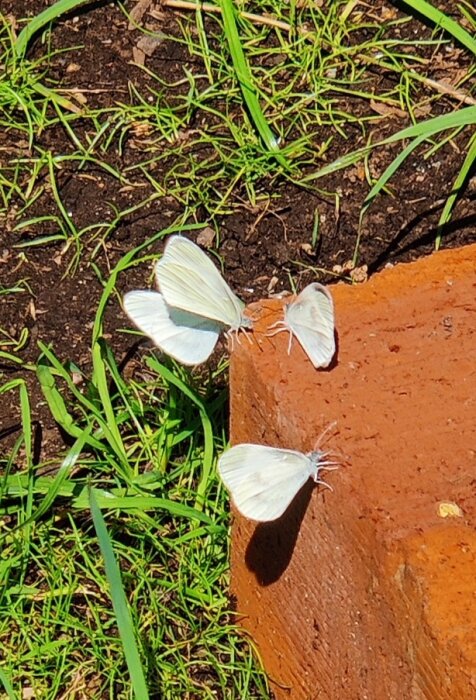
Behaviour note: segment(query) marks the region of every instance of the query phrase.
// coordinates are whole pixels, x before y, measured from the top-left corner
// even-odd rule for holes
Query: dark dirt
[[[290,288],[290,277],[299,289],[318,275],[323,283],[337,280],[333,268],[345,265],[354,253],[360,208],[369,189],[361,164],[317,181],[314,192],[279,179],[272,182],[272,198],[255,208],[245,203],[246,191],[236,192],[236,211],[220,220],[219,252],[223,259],[226,278],[237,293],[247,302]],[[19,250],[16,244],[58,231],[52,222],[15,230],[22,219],[19,202],[11,201],[8,211],[0,215],[0,255],[1,287],[8,288],[25,279],[31,292],[1,295],[0,326],[16,339],[25,326],[31,335],[21,357],[32,362],[38,357],[37,339],[49,344],[63,361],[72,360],[87,372],[90,361],[89,347],[92,324],[102,287],[89,260],[96,243],[85,243],[80,265],[74,274],[65,274],[73,248],[65,251],[62,242]],[[366,265],[370,275],[390,263],[411,260],[433,252],[437,220],[464,158],[464,149],[470,134],[465,131],[427,160],[420,150],[406,162],[391,183],[391,193],[379,197],[366,218],[359,251],[359,266]],[[69,88],[86,97],[89,106],[105,107],[129,100],[130,83],[145,91],[150,78],[130,62],[141,32],[128,29],[128,20],[115,3],[95,2],[55,25],[53,48],[78,48],[55,54],[47,74],[63,88]],[[58,178],[61,200],[78,228],[113,220],[113,211],[131,210],[128,215],[120,218],[94,257],[103,277],[126,252],[174,221],[181,211],[180,203],[170,197],[157,197],[148,207],[132,208],[152,193],[145,177],[134,175],[133,186],[125,185],[92,163],[81,169],[66,162]],[[473,177],[456,206],[452,221],[444,232],[443,247],[457,247],[476,240],[476,181]],[[148,68],[170,84],[183,74],[184,63],[191,70],[202,71],[196,57],[189,57],[185,46],[166,39],[156,53],[145,61]],[[148,134],[130,132],[121,150],[118,144],[100,157],[122,172],[144,158],[142,150],[148,146]],[[435,60],[428,66],[428,78],[452,84],[457,74],[467,68],[468,53],[451,45],[441,61]],[[130,325],[116,303],[106,316],[107,337],[120,359],[135,341],[115,330]],[[24,135],[5,128],[0,135],[0,163],[7,167],[14,158],[31,155]],[[0,13],[18,19],[34,15],[52,3],[35,0],[0,0]],[[36,146],[54,153],[71,153],[72,145],[62,127],[45,130]],[[336,134],[327,158],[328,162],[365,144],[365,137],[356,128],[352,143]],[[26,217],[58,214],[45,171],[43,192]],[[387,114],[372,129],[375,141],[409,125],[400,115]],[[396,145],[374,152],[369,165],[372,175],[381,173],[401,147]],[[0,406],[0,434],[17,426],[16,400]],[[119,291],[146,286],[147,270],[141,268],[119,278]],[[35,418],[40,418],[46,433],[54,434],[54,425],[39,404],[42,395],[31,381]],[[415,20],[403,26],[406,34],[428,40],[432,29]],[[428,117],[462,106],[451,96],[440,98]],[[316,251],[301,247],[309,243],[316,209],[320,217],[320,240]],[[177,34],[177,14],[165,9],[161,27],[166,34]],[[377,89],[394,77],[370,65],[369,80]],[[359,115],[369,105],[342,96],[341,108]],[[385,8],[395,11],[396,4],[378,0],[370,8],[375,17]],[[41,57],[46,49],[38,39],[32,47],[30,58]],[[90,128],[86,122],[77,132],[85,139]],[[316,145],[329,135],[316,131]],[[44,446],[41,458],[53,452]],[[422,85],[422,95],[432,94]],[[174,166],[170,159],[161,168]],[[126,2],[130,12],[135,2]],[[421,49],[430,57],[428,46]]]

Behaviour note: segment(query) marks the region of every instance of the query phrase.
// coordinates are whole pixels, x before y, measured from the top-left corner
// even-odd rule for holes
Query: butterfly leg
[[[279,333],[283,331],[289,331],[289,339],[287,353],[289,355],[291,350],[292,338],[293,334],[287,323],[283,320],[280,320],[269,326],[268,330],[272,328],[277,328],[271,333],[266,333],[267,336],[270,337],[274,336]]]
[[[250,344],[254,343],[251,337],[251,335],[248,331],[243,328],[239,329],[240,330],[231,328],[224,334],[231,339],[231,352],[234,348],[234,343],[235,337],[238,344],[241,345],[240,334],[242,333],[247,339]]]
[[[225,336],[229,339],[231,346],[231,352],[233,352],[234,348],[234,335],[235,335],[231,329],[230,329],[225,332]]]
[[[253,340],[252,333],[251,333],[247,330],[243,328],[241,330],[244,335],[248,341],[251,345],[253,344]]]
[[[288,329],[287,325],[284,320],[279,320],[268,327],[268,331],[271,329],[275,328],[277,330],[275,330],[271,333],[266,333],[267,336],[270,337],[274,336],[280,332],[281,332]]]
[[[326,482],[322,480],[318,479],[314,479],[315,483],[319,485],[321,485],[327,488],[332,491],[334,491],[333,487]]]

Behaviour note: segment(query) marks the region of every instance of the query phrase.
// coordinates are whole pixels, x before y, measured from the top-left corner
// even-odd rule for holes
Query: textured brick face
[[[309,451],[324,428],[334,420],[338,425],[324,446],[339,453],[343,466],[325,477],[334,492],[307,484],[280,520],[260,525],[236,515],[233,526],[232,585],[243,625],[249,629],[260,648],[276,697],[294,700],[337,699],[476,698],[476,245],[461,250],[437,253],[423,260],[384,271],[362,286],[333,286],[339,349],[334,363],[326,370],[315,370],[296,341],[288,357],[286,333],[267,338],[266,328],[281,317],[281,301],[264,301],[250,309],[257,319],[253,345],[236,343],[231,366],[231,442],[254,442]]]

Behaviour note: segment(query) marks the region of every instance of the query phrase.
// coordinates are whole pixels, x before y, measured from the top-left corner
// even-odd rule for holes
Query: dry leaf
[[[143,51],[136,47],[133,47],[132,51],[133,59],[134,63],[142,67],[145,63],[145,55]]]
[[[377,113],[383,116],[396,116],[400,118],[405,118],[407,113],[395,106],[375,101],[376,100],[370,100],[370,105],[373,110]]]
[[[139,51],[143,52],[145,56],[150,57],[153,55],[156,50],[165,39],[166,37],[164,33],[159,31],[152,35],[144,36],[137,42],[136,46]]]
[[[141,22],[142,18],[149,8],[152,3],[152,0],[139,0],[130,12],[130,20],[128,26],[129,31],[136,29]]]
[[[443,518],[454,517],[463,517],[463,512],[461,508],[457,504],[453,502],[443,502],[438,503],[438,513],[439,517]]]

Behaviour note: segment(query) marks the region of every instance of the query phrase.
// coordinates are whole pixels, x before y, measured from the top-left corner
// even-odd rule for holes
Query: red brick
[[[346,700],[476,698],[476,245],[459,250],[440,252],[425,259],[386,270],[360,286],[333,285],[338,339],[337,359],[328,370],[315,370],[296,341],[287,356],[287,333],[266,337],[266,328],[281,317],[282,301],[265,301],[250,308],[257,319],[253,344],[235,344],[231,367],[231,443],[254,442],[309,451],[324,428],[335,419],[338,426],[326,444],[344,456],[342,468],[325,476],[335,491],[317,489],[310,481],[280,520],[260,525],[234,514],[231,581],[241,621],[258,644],[277,699],[308,700],[319,698]],[[458,504],[463,516],[442,518],[437,505],[445,500]]]

